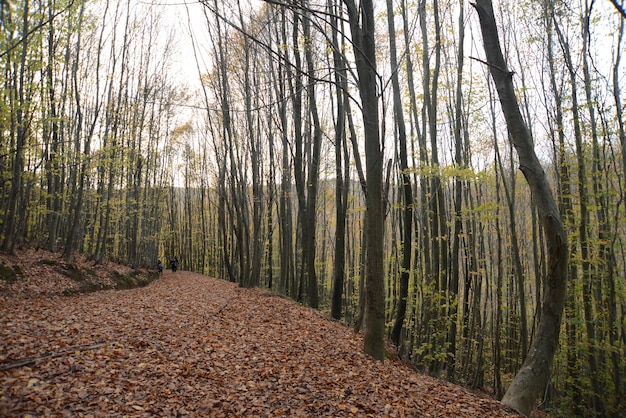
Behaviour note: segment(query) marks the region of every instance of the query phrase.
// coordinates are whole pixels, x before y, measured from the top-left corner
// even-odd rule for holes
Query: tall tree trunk
[[[512,79],[513,73],[508,70],[501,48],[491,0],[479,0],[474,4],[479,16],[484,45],[490,72],[497,89],[511,141],[516,149],[519,157],[520,169],[528,182],[533,200],[537,205],[539,216],[543,224],[546,241],[548,248],[549,266],[543,303],[543,315],[527,357],[505,394],[502,403],[529,417],[537,397],[544,389],[547,384],[554,355],[558,346],[561,322],[567,286],[567,274],[568,258],[567,237],[563,228],[559,212],[545,173],[538,159],[527,127],[522,117],[516,97]]]
[[[613,97],[615,104],[616,118],[618,125],[618,134],[621,147],[622,165],[622,178],[626,178],[626,132],[623,109],[621,94],[620,80],[622,80],[621,63],[623,48],[616,48],[612,71]],[[610,332],[610,339],[613,345],[618,344],[620,334],[618,325],[616,295],[616,285],[614,275],[610,274],[609,324]],[[615,405],[617,410],[620,402],[624,402],[623,392],[624,384],[621,380],[621,376],[623,376],[623,370],[620,366],[620,355],[618,350],[614,350],[612,355],[613,371],[613,377],[615,389]],[[626,19],[621,19],[619,24],[618,41],[618,45],[622,45],[624,42]],[[609,264],[610,272],[614,273],[613,258]],[[611,248],[615,248],[614,246],[617,236],[613,236]]]
[[[220,228],[222,260],[228,277],[231,282],[242,281],[233,264],[232,243],[234,239],[231,235],[232,228],[226,217],[228,208],[228,194],[230,188],[231,194],[235,199],[236,167],[233,163],[233,145],[234,138],[229,98],[230,92],[225,45],[224,37],[220,23],[220,19],[216,19],[216,33],[215,37],[220,66],[219,71],[220,80],[219,87],[219,96],[221,108],[221,134],[224,139],[223,149],[217,152],[219,169],[218,194],[219,192],[218,216]],[[232,169],[231,178],[227,180],[227,168],[229,164],[229,158]],[[214,9],[218,11],[218,1],[214,0]],[[234,218],[232,223],[238,222]],[[240,268],[244,267],[240,264]]]
[[[495,215],[496,243],[496,300],[494,324],[493,362],[494,364],[494,394],[497,400],[502,398],[503,390],[501,375],[502,357],[501,336],[502,314],[502,279],[504,274],[503,267],[503,251],[502,234],[500,224],[500,204],[501,200],[500,193],[500,182],[497,178],[502,176],[499,172],[499,165],[495,163],[495,172],[496,204],[497,202]],[[494,147],[497,156],[499,154],[498,143],[498,138],[494,135]]]
[[[513,260],[513,268],[518,292],[520,327],[519,344],[521,362],[525,359],[528,349],[528,330],[524,273],[522,264],[516,223],[515,196],[516,184],[512,151],[510,154],[510,162],[511,184],[509,189],[504,175],[505,171],[500,156],[499,151],[496,155],[497,162],[500,166],[500,173],[502,177],[502,184],[504,188],[509,215],[509,226],[511,237],[511,251]]]
[[[587,358],[592,386],[594,393],[592,398],[595,410],[604,411],[604,405],[600,396],[601,386],[598,374],[599,370],[597,348],[596,325],[593,310],[592,275],[590,257],[589,226],[589,205],[586,162],[583,146],[582,122],[580,116],[578,98],[578,79],[570,51],[568,42],[557,24],[555,28],[559,37],[570,79],[572,107],[572,114],[577,162],[577,188],[579,200],[580,219],[578,225],[578,241],[582,263],[582,286],[583,308],[588,347]]]
[[[252,182],[252,221],[250,225],[252,230],[251,250],[249,256],[251,260],[248,275],[244,279],[246,286],[259,286],[263,246],[262,233],[263,201],[262,190],[262,151],[260,138],[255,134],[254,125],[252,97],[254,92],[259,92],[259,87],[252,84],[258,82],[258,77],[251,79],[250,75],[253,71],[251,63],[255,59],[250,55],[254,53],[248,36],[243,36],[244,62],[243,72],[244,82],[244,96],[246,123],[246,132],[250,146],[250,151]],[[241,2],[237,2],[240,19],[240,27],[244,32],[248,31],[241,7]]]
[[[328,0],[327,7],[330,14],[332,31],[333,61],[336,69],[335,73],[337,112],[335,123],[335,162],[336,184],[335,194],[336,214],[335,247],[334,252],[332,297],[331,308],[331,317],[337,320],[341,319],[342,314],[344,287],[346,272],[345,264],[346,230],[346,220],[349,183],[349,160],[346,137],[346,109],[344,105],[344,93],[347,89],[347,74],[345,62],[341,53],[338,37],[339,29],[337,15],[337,10],[332,1]],[[343,160],[345,155],[345,175]]]
[[[594,1],[585,1],[585,7],[582,24],[583,54],[582,58],[586,104],[585,108],[588,112],[592,144],[591,182],[596,209],[595,213],[598,227],[598,239],[590,238],[589,258],[596,252],[596,266],[591,265],[589,277],[591,292],[591,304],[597,307],[602,306],[604,301],[603,290],[605,286],[611,289],[611,283],[607,282],[613,258],[612,248],[607,245],[610,241],[610,232],[611,228],[609,224],[608,207],[602,184],[602,164],[598,140],[598,125],[595,110],[596,99],[592,92],[592,77],[590,73],[589,57],[590,49],[590,22]],[[597,344],[597,348],[599,360],[597,381],[596,412],[602,415],[607,415],[607,406],[603,400],[609,398],[604,395],[606,387],[600,374],[605,367],[604,360],[608,351],[613,351],[613,348],[607,349],[605,337],[597,334],[591,344]],[[611,306],[606,306],[606,309],[598,309],[592,323],[609,324],[608,328],[601,327],[600,334],[605,334],[605,330],[610,331],[610,314]],[[586,160],[581,149],[579,159]],[[597,242],[597,251],[593,251],[593,242]],[[584,180],[588,177],[587,173],[582,173]],[[619,379],[615,385],[619,388]],[[614,395],[619,398],[619,391]]]
[[[100,95],[100,61],[104,38],[103,34],[105,26],[103,23],[98,41],[96,65],[94,71],[96,72],[91,74],[96,83],[96,94],[93,107],[92,116],[83,141],[83,149],[80,169],[78,175],[78,183],[73,197],[74,203],[70,205],[71,209],[69,220],[69,225],[67,235],[65,240],[64,257],[65,261],[69,262],[73,252],[77,246],[77,236],[81,222],[84,201],[85,189],[85,181],[87,174],[88,159],[91,152],[91,143],[97,124],[101,108]],[[79,88],[79,80],[80,76],[78,72],[79,59],[75,57],[72,67],[72,77],[74,100],[76,109],[75,134],[76,150],[79,151],[84,116],[82,110],[82,101]],[[75,48],[75,51],[79,51],[82,31],[82,26],[84,10],[84,3],[80,10],[78,24],[78,35]],[[104,15],[103,20],[107,16],[109,1],[105,3]]]
[[[45,71],[46,86],[48,91],[48,109],[49,113],[46,125],[50,126],[44,128],[45,136],[49,136],[44,141],[50,146],[49,159],[47,166],[48,174],[48,209],[49,213],[48,222],[48,236],[47,249],[50,251],[56,251],[61,217],[63,199],[62,198],[62,190],[63,184],[61,180],[61,176],[62,168],[60,162],[61,156],[62,138],[60,137],[59,118],[57,104],[55,72],[56,65],[56,46],[57,42],[54,22],[53,17],[54,10],[52,2],[49,6],[48,17],[50,21],[48,31],[48,61]]]
[[[358,8],[353,0],[343,0],[347,7],[353,42],[355,46],[355,56],[364,127],[366,163],[366,182],[367,186],[366,207],[367,213],[366,218],[367,254],[365,292],[366,296],[364,351],[375,359],[384,360],[384,338],[385,320],[383,250],[384,215],[383,210],[383,158],[379,134],[379,115],[378,108],[376,58],[374,9],[372,0],[363,0]]]
[[[449,277],[448,314],[449,326],[447,340],[448,353],[447,358],[447,374],[448,380],[453,380],[456,374],[457,352],[457,336],[458,308],[459,304],[458,295],[460,276],[460,244],[463,233],[462,208],[462,197],[464,185],[461,174],[456,174],[454,184],[454,228],[452,236],[451,263],[451,269]],[[454,110],[454,139],[455,153],[454,160],[458,171],[465,169],[467,162],[463,152],[462,122],[463,112],[462,106],[463,100],[463,74],[465,34],[465,14],[464,1],[459,1],[459,7],[458,28],[459,32],[457,60],[456,87]]]
[[[563,215],[564,226],[567,230],[571,230],[575,224],[572,199],[570,164],[567,158],[565,138],[563,103],[563,94],[557,83],[556,77],[557,73],[557,66],[555,62],[553,32],[553,9],[549,9],[546,14],[549,16],[546,20],[548,58],[550,71],[550,84],[555,103],[554,116],[556,126],[551,130],[557,134],[558,138],[553,140],[554,146],[554,156],[557,166],[557,173],[558,181],[557,186],[560,211]],[[578,278],[577,267],[575,263],[571,263],[569,272],[571,283],[566,296],[565,309],[566,355],[567,373],[570,377],[570,382],[567,387],[572,391],[572,398],[573,410],[576,415],[582,415],[582,394],[580,388],[580,376],[578,363],[577,322],[575,295],[575,289]],[[570,256],[572,262],[576,257],[576,246],[572,242]],[[548,2],[549,7],[553,7],[552,3]]]
[[[408,164],[406,130],[402,106],[398,72],[399,72],[396,45],[395,16],[392,0],[387,0],[387,14],[390,50],[390,63],[392,70],[392,76],[394,123],[396,129],[397,141],[396,149],[398,150],[400,175],[402,183],[403,198],[402,221],[402,261],[400,270],[398,304],[394,323],[391,333],[391,339],[396,346],[400,346],[402,331],[406,315],[411,261],[413,239],[412,235],[413,229],[413,197],[411,180],[408,171]]]
[[[286,70],[291,68],[288,51],[282,50],[282,57],[287,64],[286,66],[279,66],[277,70],[277,81],[278,111],[280,123],[281,143],[281,177],[279,203],[280,247],[280,288],[287,296],[293,296],[292,287],[295,279],[294,266],[292,201],[291,199],[292,189],[291,163],[289,138],[289,124],[287,114],[287,83],[287,77],[290,73]],[[286,26],[287,19],[286,8],[281,8],[280,15],[280,25],[279,42],[286,46],[288,40]]]
[[[99,191],[104,208],[100,211],[95,258],[96,262],[102,262],[106,254],[112,251],[115,237],[115,233],[110,226],[113,208],[113,199],[116,177],[121,168],[117,159],[121,160],[119,143],[121,132],[124,128],[121,124],[124,103],[127,99],[126,82],[128,67],[129,42],[130,30],[130,3],[127,3],[125,12],[119,11],[123,4],[118,4],[115,14],[116,18],[124,17],[124,27],[122,41],[119,74],[119,79],[114,79],[117,73],[118,55],[116,39],[117,35],[115,33],[111,46],[111,55],[115,58],[111,59],[110,80],[108,87],[107,112],[105,121],[103,147],[106,151],[100,170],[100,178]],[[117,81],[117,95],[114,85]]]
[[[292,36],[293,58],[290,86],[290,95],[293,101],[293,139],[294,143],[293,168],[298,207],[297,218],[297,229],[296,246],[299,252],[296,256],[300,261],[299,269],[296,273],[297,281],[294,295],[297,301],[303,301],[304,282],[306,267],[306,257],[304,245],[307,241],[308,232],[306,228],[309,224],[305,221],[307,208],[306,199],[305,166],[305,151],[306,147],[304,143],[305,139],[303,132],[303,93],[304,87],[302,79],[304,72],[299,44],[300,10],[293,11]],[[302,248],[297,246],[298,242],[302,243]]]
[[[416,247],[414,258],[415,265],[420,267],[415,278],[422,277],[429,281],[432,276],[431,249],[430,231],[428,225],[429,214],[428,207],[428,196],[430,192],[430,186],[428,180],[428,176],[415,174],[414,182],[419,185],[419,204],[413,212],[415,217],[414,222],[416,226],[416,242],[420,242]],[[422,114],[420,115],[417,99],[417,93],[419,89],[415,86],[413,61],[411,52],[413,49],[411,31],[403,30],[404,38],[406,69],[406,78],[411,111],[411,129],[412,135],[417,137],[418,151],[412,150],[413,165],[423,170],[429,166],[425,134],[426,130],[425,124],[427,120],[422,109]],[[428,324],[425,320],[425,306],[430,304],[431,295],[428,291],[424,294],[424,279],[421,279],[415,286],[414,306],[413,313],[414,317],[413,321],[414,325],[412,333],[413,340],[408,350],[412,350],[412,346],[421,346],[427,342],[430,332],[427,328]],[[401,0],[401,13],[404,28],[410,28],[413,24],[409,19],[406,0]],[[420,26],[423,12],[421,1],[419,6],[420,20]],[[421,303],[417,299],[420,293],[423,297]],[[415,143],[411,142],[412,148]],[[420,288],[420,292],[416,290]]]
[[[75,237],[82,217],[82,209],[84,194],[84,182],[86,174],[86,169],[87,157],[90,150],[87,146],[84,151],[81,151],[81,136],[85,134],[83,130],[84,118],[83,107],[81,93],[79,88],[78,61],[76,57],[71,64],[67,63],[71,68],[71,74],[68,78],[68,84],[71,84],[73,88],[72,93],[75,109],[74,122],[75,126],[74,131],[74,151],[73,155],[76,160],[81,162],[80,166],[71,169],[75,174],[70,176],[72,189],[69,207],[70,209],[67,217],[68,225],[63,254],[65,261],[69,262],[76,245],[76,241]],[[75,46],[68,42],[67,49],[68,56],[70,48],[73,46],[75,51],[81,51],[82,26],[84,13],[84,5],[82,5],[79,12],[77,38]],[[95,74],[96,85],[99,86],[99,69],[96,67]],[[99,107],[96,102],[94,113],[99,114]],[[101,43],[97,51],[97,56],[100,57],[101,47]],[[86,135],[85,143],[90,142],[91,137]],[[99,95],[96,95],[95,101],[97,102]],[[90,125],[95,128],[94,124]],[[85,151],[87,152],[81,156]]]
[[[27,85],[30,81],[27,77],[27,57],[29,44],[26,40],[29,32],[29,2],[23,2],[22,21],[22,35],[23,39],[19,65],[16,65],[13,80],[16,93],[11,111],[11,132],[15,132],[14,143],[14,154],[9,192],[2,224],[4,239],[2,243],[2,250],[12,252],[18,239],[18,229],[19,221],[25,212],[18,204],[21,189],[23,184],[24,156],[30,120],[29,110],[30,104],[29,90]]]
[[[420,5],[420,25],[422,33],[422,50],[424,113],[424,124],[427,120],[431,155],[431,165],[434,169],[430,181],[430,199],[423,196],[423,200],[428,202],[429,214],[428,222],[431,242],[431,258],[424,261],[430,264],[431,275],[426,275],[430,297],[426,302],[426,316],[423,324],[427,327],[428,344],[430,348],[428,366],[431,373],[438,374],[444,365],[437,355],[440,350],[444,350],[444,345],[446,332],[441,328],[448,325],[442,322],[444,315],[443,308],[447,295],[448,282],[447,271],[448,266],[447,235],[447,225],[443,186],[438,172],[439,168],[437,116],[438,98],[438,84],[441,62],[441,26],[439,17],[438,0],[433,0],[432,8],[435,28],[434,59],[434,65],[432,69],[430,62],[431,57],[428,39],[429,26],[426,19],[427,4],[426,0],[421,0]]]
[[[306,234],[303,238],[304,244],[305,273],[309,305],[313,308],[318,308],[319,304],[317,271],[315,267],[316,255],[316,209],[318,190],[319,174],[322,134],[316,99],[315,66],[313,61],[312,48],[313,43],[311,35],[310,18],[307,11],[302,22],[304,35],[306,40],[304,50],[308,78],[307,87],[309,109],[313,125],[312,152],[310,156],[306,185],[306,206],[304,222]]]
[[[274,212],[273,208],[275,200],[276,188],[275,182],[276,176],[276,165],[274,151],[275,144],[274,127],[273,119],[275,115],[271,114],[267,116],[268,134],[268,145],[270,166],[266,184],[268,196],[267,213],[267,233],[265,249],[266,253],[266,265],[265,280],[269,289],[274,289]],[[272,69],[272,74],[276,73]],[[274,96],[271,100],[275,100]]]

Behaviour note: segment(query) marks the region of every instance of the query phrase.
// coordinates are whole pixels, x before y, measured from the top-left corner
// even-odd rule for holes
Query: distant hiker
[[[157,261],[157,265],[158,273],[161,274],[163,273],[164,267],[160,259]]]
[[[172,272],[176,272],[178,265],[178,260],[176,256],[174,256],[170,261],[170,265]]]

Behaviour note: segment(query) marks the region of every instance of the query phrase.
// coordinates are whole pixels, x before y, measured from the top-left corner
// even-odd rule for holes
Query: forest
[[[626,137],[623,100],[626,6],[618,0],[467,1],[431,0],[201,0],[194,2],[119,0],[25,0],[0,2],[0,251],[33,246],[61,253],[67,262],[78,252],[97,262],[113,260],[136,266],[156,268],[157,260],[178,256],[181,269],[213,276],[247,287],[267,288],[318,310],[364,333],[364,352],[382,361],[385,339],[396,345],[399,356],[417,370],[472,388],[484,390],[526,415],[535,407],[552,416],[616,416],[626,409],[626,326]]]

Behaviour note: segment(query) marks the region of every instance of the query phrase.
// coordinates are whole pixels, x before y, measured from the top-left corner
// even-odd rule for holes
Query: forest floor
[[[145,287],[123,290],[104,290],[82,293],[66,290],[75,283],[50,265],[51,254],[31,252],[23,253],[22,277],[11,283],[0,280],[0,416],[56,416],[89,417],[111,416],[310,417],[496,417],[517,416],[498,402],[455,385],[420,374],[399,360],[376,361],[362,353],[362,336],[318,312],[262,289],[243,289],[229,282],[183,271],[167,272]],[[0,253],[3,266],[19,263],[20,253],[15,259]]]

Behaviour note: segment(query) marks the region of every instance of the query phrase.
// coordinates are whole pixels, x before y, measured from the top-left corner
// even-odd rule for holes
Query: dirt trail
[[[515,415],[504,410],[498,402],[478,397],[466,390],[419,374],[397,361],[377,362],[362,354],[360,336],[338,323],[326,319],[322,314],[260,289],[242,289],[230,283],[183,271],[173,273],[167,270],[161,279],[144,288],[119,291],[106,291],[67,297],[35,297],[18,299],[0,299],[0,366],[11,366],[16,360],[25,359],[30,363],[0,372],[0,416],[198,416],[221,417],[241,416],[336,417],[362,416],[419,417],[426,416],[449,417],[502,417]]]

